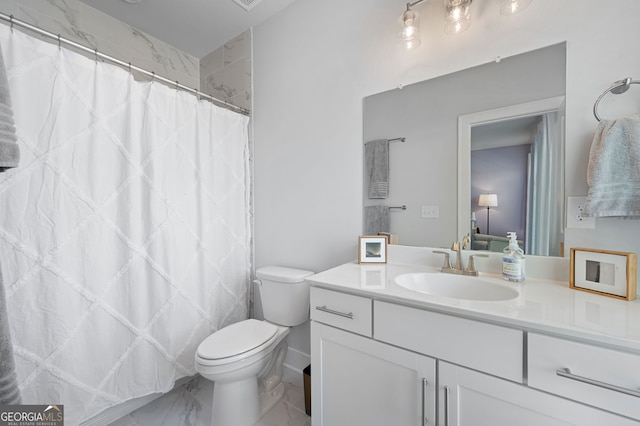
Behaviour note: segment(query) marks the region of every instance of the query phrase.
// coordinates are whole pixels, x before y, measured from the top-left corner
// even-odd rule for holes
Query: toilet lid
[[[275,337],[278,329],[275,325],[266,322],[253,319],[248,319],[223,328],[206,338],[198,347],[197,353],[201,358],[214,360],[236,356],[252,350],[268,342]]]

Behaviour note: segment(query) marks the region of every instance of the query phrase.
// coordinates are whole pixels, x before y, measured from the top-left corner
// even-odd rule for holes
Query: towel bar
[[[389,209],[398,209],[405,210],[407,209],[406,205],[401,205],[403,206],[390,206]]]
[[[629,77],[622,80],[614,82],[612,85],[599,96],[594,104],[593,111],[595,117],[597,121],[601,121],[601,119],[597,112],[597,108],[601,100],[604,96],[610,92],[614,94],[621,94],[627,91],[631,84],[640,84],[640,80],[633,80]]]

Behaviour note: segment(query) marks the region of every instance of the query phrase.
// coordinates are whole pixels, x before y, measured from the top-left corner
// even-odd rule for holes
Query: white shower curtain
[[[22,157],[20,167],[0,174],[0,250],[20,386],[25,404],[64,404],[67,424],[74,425],[128,399],[171,389],[176,379],[194,373],[194,352],[201,340],[214,330],[247,317],[247,292],[250,275],[250,244],[247,117],[217,107],[190,94],[152,82],[138,82],[125,70],[87,58],[0,24],[0,42],[4,51]]]

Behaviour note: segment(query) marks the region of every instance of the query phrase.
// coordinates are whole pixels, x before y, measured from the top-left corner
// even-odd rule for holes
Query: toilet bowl
[[[212,416],[212,424],[216,426],[251,426],[283,396],[283,387],[281,383],[283,363],[287,348],[286,339],[291,326],[302,324],[308,319],[309,303],[309,286],[304,279],[314,274],[309,271],[278,267],[260,268],[256,273],[260,287],[260,297],[262,302],[265,320],[249,319],[227,326],[207,337],[199,346],[195,354],[196,369],[202,377],[214,381]]]
[[[289,332],[289,328],[253,319],[249,319],[231,325],[211,335],[201,343],[196,353],[196,369],[202,377],[215,382],[213,406],[213,425],[252,425],[262,414],[259,396],[259,376],[269,374],[268,368],[275,348],[284,341]]]

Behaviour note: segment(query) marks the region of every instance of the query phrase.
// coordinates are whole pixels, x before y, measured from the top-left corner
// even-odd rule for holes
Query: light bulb
[[[450,34],[457,34],[467,29],[470,25],[470,10],[471,0],[444,0],[444,4],[446,13],[446,18],[445,33]]]
[[[526,8],[531,2],[531,0],[504,0],[501,6],[500,10],[501,14],[506,15],[511,15],[519,12]]]
[[[402,21],[403,27],[400,33],[400,40],[403,46],[408,50],[414,49],[420,45],[420,34],[418,18],[418,14],[412,10],[408,9],[409,10],[405,11],[402,17]]]

